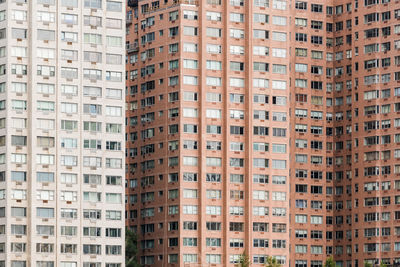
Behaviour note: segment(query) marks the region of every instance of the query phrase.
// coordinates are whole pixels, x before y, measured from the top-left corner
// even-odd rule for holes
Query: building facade
[[[400,3],[392,0],[334,1],[235,0],[169,1],[131,0],[127,15],[127,177],[127,209],[126,224],[138,233],[141,264],[160,266],[233,266],[244,251],[255,266],[264,264],[267,256],[274,256],[282,266],[321,267],[328,256],[332,255],[339,266],[358,267],[365,263],[395,265],[399,263],[400,243],[397,236],[400,232],[397,191],[400,187],[397,145],[400,141],[397,97],[399,93]]]
[[[48,267],[104,266],[111,267],[124,266],[124,150],[124,54],[125,26],[122,16],[125,12],[124,2],[95,0],[81,1],[76,0],[65,1],[43,0],[31,1],[17,0],[0,2],[0,92],[1,104],[0,190],[0,266],[23,267],[27,266]]]

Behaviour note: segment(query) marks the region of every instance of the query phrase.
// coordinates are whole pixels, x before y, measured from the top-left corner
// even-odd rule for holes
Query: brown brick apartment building
[[[338,266],[362,267],[365,263],[395,265],[400,262],[400,130],[400,2],[393,0],[314,0],[304,1],[267,0],[133,1],[128,2],[127,26],[126,105],[127,171],[126,224],[138,233],[141,264],[156,266],[233,266],[245,250],[254,266],[262,266],[269,255],[274,256],[282,266],[322,267],[327,256],[332,255]]]

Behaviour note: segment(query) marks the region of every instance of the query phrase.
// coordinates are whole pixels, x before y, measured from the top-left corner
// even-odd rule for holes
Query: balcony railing
[[[174,0],[173,3],[173,4],[177,5],[175,4],[179,4],[192,5],[199,6],[199,0]]]
[[[128,0],[128,6],[134,8],[134,7],[138,7],[138,1],[140,0]]]
[[[132,13],[128,13],[126,16],[126,25],[128,25],[132,24],[133,17]]]
[[[137,42],[134,43],[126,44],[126,49],[127,53],[137,52],[139,47]]]
[[[161,9],[163,9],[176,6],[179,5],[190,5],[199,6],[199,1],[202,1],[200,0],[173,0],[172,4],[168,7],[163,8]],[[157,6],[149,6],[145,11],[144,9],[144,13],[150,13],[158,11],[162,8],[159,5],[155,5]],[[130,1],[132,0],[128,0],[128,6]]]

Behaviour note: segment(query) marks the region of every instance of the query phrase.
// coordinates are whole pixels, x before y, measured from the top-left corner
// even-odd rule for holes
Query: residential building
[[[39,0],[31,1],[15,0],[0,2],[0,194],[0,266],[23,267],[27,266],[48,267],[60,266],[64,267],[91,266],[124,267],[124,146],[124,56],[125,26],[122,16],[125,12],[125,3],[115,0],[71,0],[67,1]]]
[[[256,267],[264,264],[267,256],[274,256],[282,266],[320,267],[331,254],[339,266],[358,267],[367,263],[394,265],[399,263],[397,233],[399,229],[396,192],[400,187],[397,145],[400,141],[397,114],[400,108],[398,101],[400,75],[398,50],[400,46],[400,5],[398,1],[382,0],[349,1],[335,0],[292,1],[274,0],[132,1],[128,1],[127,39],[127,216],[126,224],[138,233],[141,264],[157,266],[198,266],[212,264],[219,266],[234,266],[244,251]]]

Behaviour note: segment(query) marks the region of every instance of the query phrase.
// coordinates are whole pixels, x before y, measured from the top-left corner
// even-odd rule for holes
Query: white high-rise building
[[[1,0],[0,8],[0,266],[15,267],[81,267],[124,267],[124,113],[125,5],[123,1],[114,0]]]

